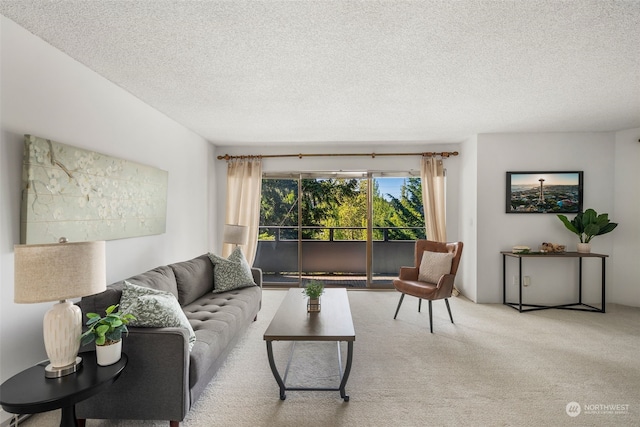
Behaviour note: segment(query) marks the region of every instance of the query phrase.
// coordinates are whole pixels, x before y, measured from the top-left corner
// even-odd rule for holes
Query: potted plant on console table
[[[85,324],[89,327],[80,337],[82,346],[95,341],[96,345],[96,353],[97,363],[102,366],[107,366],[115,363],[120,360],[122,347],[122,333],[128,333],[127,324],[136,318],[131,313],[124,314],[116,310],[119,305],[111,305],[105,311],[105,316],[103,317],[96,313],[87,313],[88,320]]]
[[[599,215],[592,209],[587,209],[586,211],[578,213],[575,218],[570,221],[565,215],[557,215],[559,219],[563,222],[567,229],[579,236],[580,241],[577,245],[577,252],[584,253],[590,253],[591,249],[590,241],[596,236],[608,233],[617,227],[617,223],[610,222],[607,212]]]

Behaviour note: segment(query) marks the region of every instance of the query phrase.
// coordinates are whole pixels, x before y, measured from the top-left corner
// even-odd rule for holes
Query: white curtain
[[[243,225],[248,227],[248,243],[241,247],[250,266],[253,264],[257,248],[260,213],[260,209],[262,174],[261,158],[248,158],[246,159],[233,159],[228,161],[227,181],[226,224]],[[222,252],[224,257],[229,256],[235,246],[224,242]]]
[[[426,233],[427,239],[442,242],[447,242],[446,231],[445,187],[445,173],[443,163],[444,160],[426,156],[422,158],[421,169],[422,192]]]

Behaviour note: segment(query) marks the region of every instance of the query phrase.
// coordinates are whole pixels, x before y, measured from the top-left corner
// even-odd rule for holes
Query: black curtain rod
[[[365,156],[375,158],[375,157],[392,156],[417,156],[428,157],[439,156],[446,158],[459,155],[459,151],[454,151],[452,152],[431,152],[409,153],[358,153],[326,154],[306,154],[302,153],[294,154],[255,155],[232,155],[226,154],[217,156],[218,160],[247,159],[252,158],[287,158],[296,157],[300,158],[307,157],[360,157]]]

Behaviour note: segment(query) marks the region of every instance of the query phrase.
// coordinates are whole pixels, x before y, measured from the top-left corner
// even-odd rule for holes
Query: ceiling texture
[[[84,1],[1,1],[0,13],[150,105],[217,145],[297,145],[327,143],[430,143],[459,142],[477,133],[592,131],[610,131],[640,127],[640,1],[635,0],[409,1]]]

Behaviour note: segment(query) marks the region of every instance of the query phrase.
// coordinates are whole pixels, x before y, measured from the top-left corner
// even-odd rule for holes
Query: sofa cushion
[[[254,286],[222,293],[208,293],[183,309],[195,332],[197,340],[190,355],[189,378],[189,384],[195,384],[204,377],[211,366],[226,349],[228,345],[242,329],[252,322],[255,314],[258,310],[261,299],[261,288]]]
[[[175,275],[172,268],[168,266],[160,266],[144,273],[132,277],[126,280],[131,283],[142,286],[158,290],[166,291],[172,293],[177,299],[179,295]]]
[[[212,262],[206,254],[191,260],[170,265],[174,272],[177,285],[178,295],[178,300],[181,306],[188,305],[203,295],[213,290],[214,275]]]
[[[135,285],[125,281],[120,302],[120,310],[124,312],[133,314],[136,318],[128,323],[132,326],[143,327],[181,327],[187,329],[189,333],[189,349],[191,350],[196,340],[196,336],[194,331],[177,300],[170,292],[161,291],[145,287]]]
[[[250,286],[256,286],[253,279],[253,275],[251,269],[242,252],[239,246],[229,256],[227,259],[210,253],[208,255],[214,267],[214,293],[225,292],[232,290]]]

